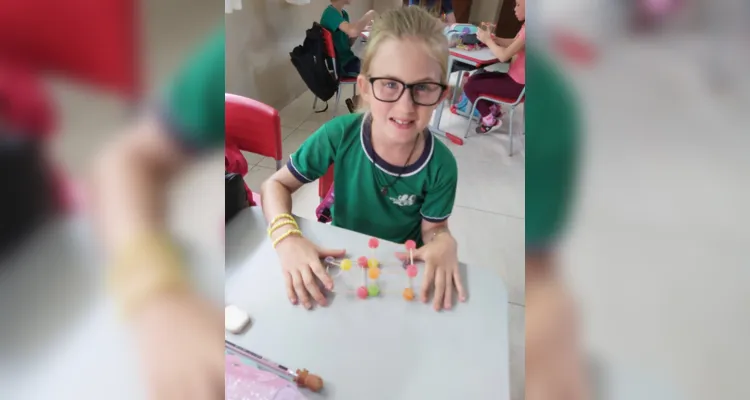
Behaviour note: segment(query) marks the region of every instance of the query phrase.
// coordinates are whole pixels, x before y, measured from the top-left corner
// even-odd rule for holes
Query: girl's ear
[[[369,94],[370,86],[370,85],[365,76],[360,74],[357,78],[357,87],[360,93],[363,94]]]

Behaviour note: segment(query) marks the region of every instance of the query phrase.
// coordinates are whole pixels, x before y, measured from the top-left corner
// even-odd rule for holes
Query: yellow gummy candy
[[[344,271],[347,271],[351,269],[352,263],[350,259],[343,259],[340,264],[340,268]]]
[[[377,268],[378,266],[378,260],[374,258],[370,258],[369,260],[368,258],[368,264],[369,268]]]

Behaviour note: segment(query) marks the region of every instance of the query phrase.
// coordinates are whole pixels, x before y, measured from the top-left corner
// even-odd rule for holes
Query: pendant
[[[380,191],[382,195],[387,195],[388,191],[388,188],[386,187],[382,187]]]

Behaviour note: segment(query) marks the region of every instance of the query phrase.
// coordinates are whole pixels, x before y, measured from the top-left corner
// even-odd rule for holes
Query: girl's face
[[[514,7],[515,14],[518,20],[521,21],[525,21],[525,0],[516,0],[515,9]]]
[[[390,143],[397,144],[411,143],[417,134],[426,128],[436,107],[447,96],[447,90],[443,90],[440,84],[442,74],[440,64],[430,56],[424,43],[414,39],[395,40],[389,39],[381,43],[370,64],[369,76],[360,75],[358,79],[359,88],[363,98],[368,103],[377,132],[385,136]],[[414,100],[419,103],[428,105],[417,105]]]

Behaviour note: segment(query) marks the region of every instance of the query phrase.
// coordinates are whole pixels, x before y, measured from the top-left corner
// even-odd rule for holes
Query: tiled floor
[[[511,399],[518,400],[524,399],[525,340],[524,297],[525,280],[524,259],[524,203],[525,179],[523,141],[517,134],[515,140],[516,154],[509,158],[507,128],[503,127],[500,131],[480,136],[474,134],[468,138],[462,147],[445,141],[456,157],[459,167],[459,179],[456,203],[451,220],[451,228],[460,244],[458,257],[469,265],[491,268],[497,271],[504,281],[509,293],[509,303],[511,374]],[[311,92],[306,92],[281,111],[283,133],[283,147],[285,159],[324,122],[333,116],[333,101],[329,102],[330,112],[315,114],[312,109],[313,98]],[[300,189],[293,197],[293,211],[302,217],[315,219],[314,211],[319,202],[316,181]],[[250,154],[245,155],[251,167],[246,180],[251,189],[259,190],[261,183],[275,171],[275,160]],[[464,133],[466,120],[446,112],[442,120],[441,127],[456,134]],[[522,122],[522,113],[516,112],[515,123]],[[347,112],[342,100],[338,114]]]

